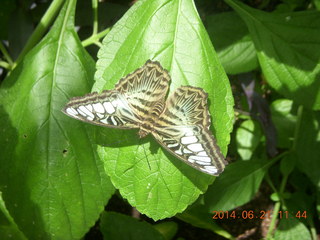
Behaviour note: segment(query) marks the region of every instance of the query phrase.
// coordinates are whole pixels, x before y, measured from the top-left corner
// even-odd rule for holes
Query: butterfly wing
[[[153,112],[158,103],[162,103],[164,104],[166,95],[168,91],[170,81],[170,77],[167,70],[163,69],[159,62],[148,60],[143,66],[132,73],[123,78],[116,84],[115,89],[121,93],[126,96],[130,105],[135,112],[139,113],[139,116],[143,116],[148,115]]]
[[[219,175],[223,170],[227,163],[224,158],[212,134],[209,130],[210,124],[210,117],[207,105],[207,95],[202,89],[188,86],[184,86],[177,89],[169,99],[163,112],[160,116],[152,133],[158,142],[170,152],[191,166],[201,171],[211,175]]]
[[[116,85],[114,90],[105,91],[100,94],[96,93],[91,93],[84,96],[71,99],[63,110],[63,112],[72,117],[83,121],[98,125],[119,128],[139,128],[143,120],[145,120],[157,107],[157,103],[164,103],[170,80],[170,77],[167,71],[157,62],[148,60],[143,66],[120,80]]]
[[[116,128],[138,128],[141,121],[139,116],[131,109],[129,104],[127,100],[124,95],[115,90],[111,90],[109,91],[104,91],[100,94],[96,93],[96,92],[88,94],[84,96],[71,99],[63,110],[63,112],[69,116],[79,120],[102,126],[106,126]]]

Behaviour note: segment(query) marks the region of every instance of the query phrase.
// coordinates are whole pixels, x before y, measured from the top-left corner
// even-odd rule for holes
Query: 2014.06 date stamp
[[[213,215],[212,219],[266,219],[271,217],[274,213],[273,211],[269,211],[261,210],[260,212],[256,212],[252,210],[246,210],[238,211],[234,210],[232,211],[213,211]],[[294,212],[284,211],[279,211],[275,213],[277,214],[279,219],[283,219],[298,218],[298,219],[303,218],[307,219],[307,211],[298,211]]]

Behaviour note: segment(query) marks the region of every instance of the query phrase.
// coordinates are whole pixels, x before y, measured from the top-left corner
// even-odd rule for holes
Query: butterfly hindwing
[[[96,93],[96,92],[88,94],[82,97],[77,97],[70,100],[66,106],[63,111],[68,115],[79,120],[87,122],[98,125],[111,127],[118,128],[139,128],[140,118],[136,113],[132,111],[126,98],[122,94],[115,90],[111,90],[109,91],[105,91],[100,94]]]
[[[169,98],[166,106],[155,127],[156,131],[153,134],[159,143],[165,147],[170,152],[184,161],[188,164],[197,169],[208,174],[215,175],[219,175],[223,170],[226,163],[213,135],[209,132],[210,121],[210,117],[207,105],[207,95],[202,89],[188,86],[184,86],[177,89]]]
[[[173,126],[169,127],[163,127],[153,134],[156,139],[163,147],[176,156],[191,166],[199,170],[208,174],[215,175],[219,175],[223,170],[226,163],[223,156],[220,151],[217,145],[215,140],[210,132],[206,129],[200,126]]]

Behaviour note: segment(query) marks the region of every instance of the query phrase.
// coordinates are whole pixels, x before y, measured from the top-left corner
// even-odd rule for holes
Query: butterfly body
[[[210,117],[207,105],[207,94],[200,88],[185,86],[180,87],[166,100],[166,96],[169,89],[170,77],[167,71],[157,62],[148,60],[145,65],[120,80],[115,86],[114,90],[105,90],[100,94],[96,93],[91,93],[84,96],[71,99],[63,111],[68,115],[74,118],[93,124],[115,128],[139,128],[138,134],[141,139],[151,133],[157,141],[161,145],[171,153],[191,166],[205,173],[212,175],[219,175],[227,164],[209,129],[210,127]]]

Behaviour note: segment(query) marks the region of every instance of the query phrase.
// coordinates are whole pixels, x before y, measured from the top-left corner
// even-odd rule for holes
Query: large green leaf
[[[296,218],[295,217],[295,216],[290,213],[289,212],[288,217],[289,218],[284,218],[280,219],[279,225],[276,230],[274,238],[276,240],[289,240],[293,239],[310,240],[312,239],[310,233],[305,225]]]
[[[297,164],[301,170],[305,173],[316,186],[320,189],[320,173],[319,175],[320,163],[319,159],[320,153],[320,116],[319,112],[315,112],[304,109],[301,119],[300,125],[298,127],[298,132],[296,142],[297,142],[296,147],[296,152],[298,159]]]
[[[221,211],[230,210],[234,208],[244,204],[251,200],[258,190],[260,186],[262,180],[266,172],[270,166],[274,161],[263,161],[260,159],[255,159],[248,161],[239,161],[227,167],[224,174],[216,180],[215,184],[210,186],[204,197],[206,205],[209,207],[210,211]]]
[[[225,70],[229,74],[235,74],[247,72],[256,69],[258,66],[258,61],[255,48],[253,42],[246,26],[243,20],[234,12],[226,12],[224,13],[216,14],[206,17],[205,22],[208,33],[214,45],[214,47],[217,52],[219,58]]]
[[[242,122],[237,130],[236,135],[237,150],[243,161],[244,160],[249,160],[260,142],[262,134],[262,132],[260,126],[256,121],[251,120],[247,120],[243,122]]]
[[[320,58],[320,12],[310,11],[286,13],[268,13],[253,9],[235,0],[225,0],[229,5],[233,7],[246,23],[257,50],[259,61],[266,79],[270,85],[286,97],[291,99],[310,108],[316,109],[320,109],[320,66],[319,62]]]
[[[152,225],[146,222],[141,222],[137,219],[121,214],[113,212],[104,212],[101,217],[100,227],[105,239],[114,240],[140,239],[143,240],[155,239],[160,240],[165,240],[165,237],[161,235],[161,233],[155,229]]]
[[[1,134],[0,142],[1,154],[0,183],[3,194],[3,198],[10,213],[19,227],[29,239],[79,239],[95,222],[103,208],[108,198],[114,189],[104,171],[102,162],[97,156],[89,129],[83,124],[67,117],[60,111],[71,96],[86,94],[92,86],[94,70],[94,62],[83,48],[74,30],[74,1],[68,1],[59,16],[55,24],[47,35],[24,59],[3,83],[0,92],[0,114]]]
[[[233,100],[228,80],[218,60],[206,31],[191,0],[159,0],[151,1],[144,0],[136,2],[133,6],[114,27],[104,40],[98,55],[97,70],[95,77],[96,82],[93,90],[112,89],[119,79],[142,65],[149,59],[157,60],[169,71],[172,78],[171,91],[182,85],[190,85],[204,88],[209,94],[212,129],[224,154],[226,153],[233,121]],[[99,153],[105,162],[105,168],[110,176],[113,183],[124,197],[141,212],[155,219],[159,219],[172,216],[182,211],[207,189],[208,184],[212,183],[213,178],[194,169],[165,151],[150,137],[143,139],[138,139],[136,131],[125,131],[108,129],[101,141],[106,147],[99,147]]]
[[[208,207],[201,204],[194,204],[194,206],[189,207],[187,210],[182,213],[177,215],[176,217],[196,227],[210,230],[215,233],[227,239],[233,239],[233,236],[220,226],[219,223],[215,222],[216,221],[212,219],[213,217],[213,212],[209,213]]]
[[[294,136],[295,125],[297,121],[297,117],[295,112],[294,111],[293,101],[292,100],[284,99],[278,99],[271,103],[270,109],[273,123],[276,128],[277,132],[277,145],[282,148],[291,148],[293,144]]]
[[[7,210],[4,202],[2,198],[2,194],[0,191],[0,235],[1,239],[5,240],[10,239],[21,240],[25,240],[27,239],[18,228],[14,221]]]

